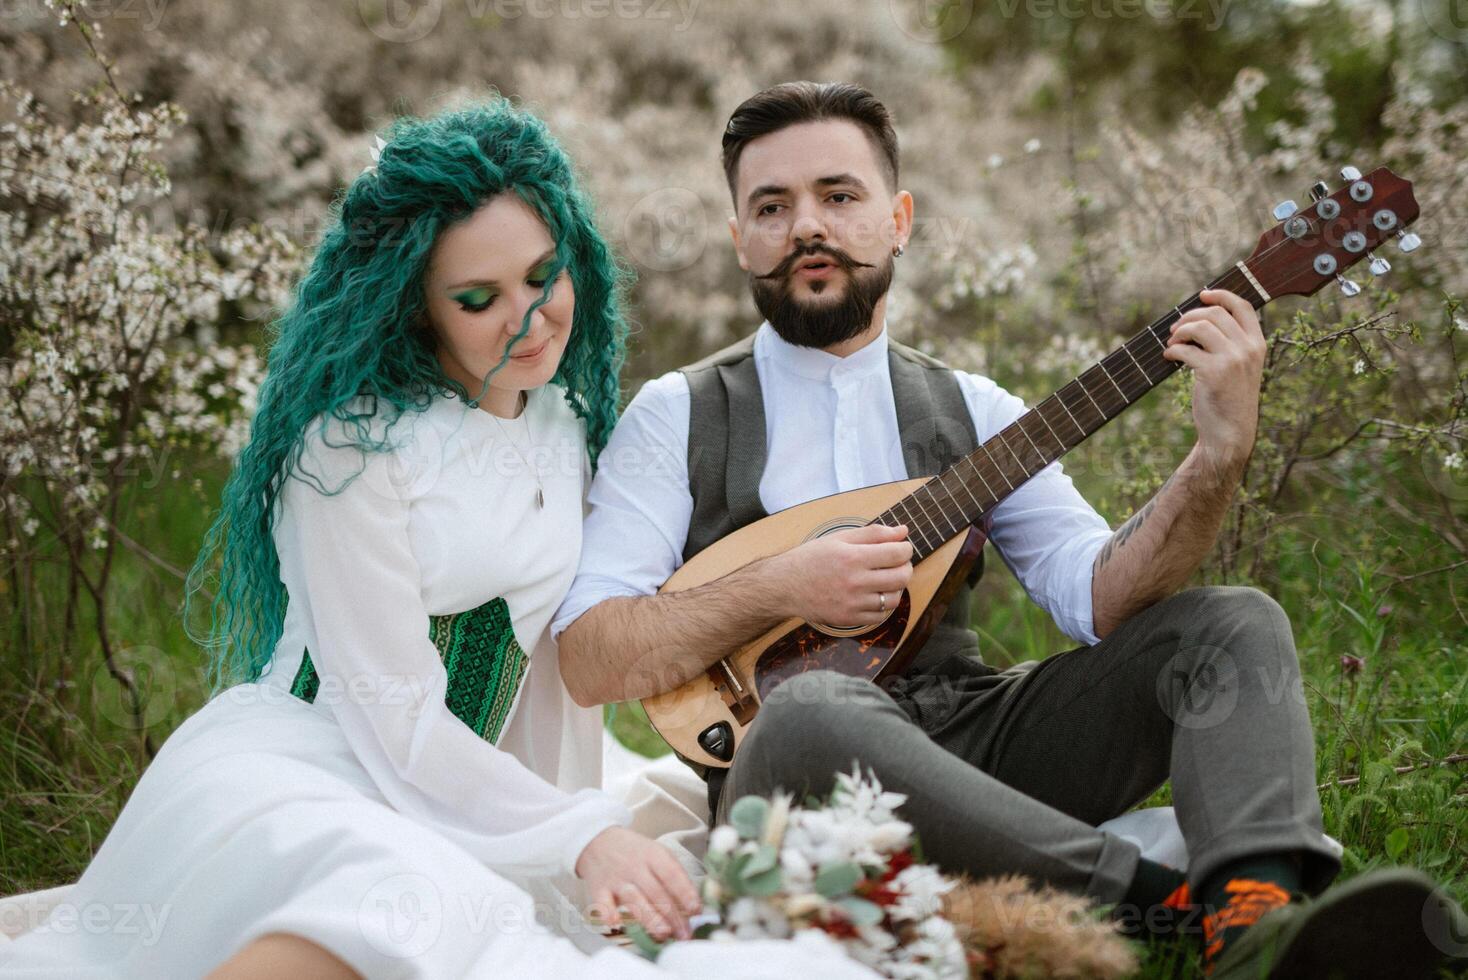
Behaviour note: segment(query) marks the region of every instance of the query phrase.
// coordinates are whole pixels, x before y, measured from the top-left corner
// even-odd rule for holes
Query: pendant
[[[542,487],[538,486],[536,496],[538,508],[544,510],[544,496]]]

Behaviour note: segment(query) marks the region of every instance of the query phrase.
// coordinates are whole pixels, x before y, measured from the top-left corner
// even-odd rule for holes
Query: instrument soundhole
[[[832,637],[852,637],[876,629],[888,622],[906,594],[905,592],[899,595],[887,595],[887,614],[883,619],[873,624],[857,625],[838,625],[812,622],[807,624],[813,629]],[[851,516],[834,518],[818,526],[805,540],[811,541],[839,531],[864,527],[870,523],[871,519]]]

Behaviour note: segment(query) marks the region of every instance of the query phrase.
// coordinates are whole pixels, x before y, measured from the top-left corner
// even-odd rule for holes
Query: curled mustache
[[[849,272],[857,268],[874,268],[871,264],[859,262],[842,250],[823,244],[798,247],[769,272],[755,277],[763,280],[784,279],[790,275],[795,264],[807,256],[822,255],[828,257],[832,263]]]

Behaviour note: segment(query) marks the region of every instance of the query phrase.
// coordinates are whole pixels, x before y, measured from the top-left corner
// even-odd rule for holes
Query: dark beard
[[[797,249],[770,272],[760,276],[750,275],[750,286],[757,309],[782,339],[793,345],[815,348],[827,348],[855,337],[868,327],[876,304],[888,290],[892,280],[894,263],[890,255],[880,267],[858,262],[841,250],[822,244]],[[820,255],[846,271],[850,280],[843,296],[836,301],[808,304],[796,299],[792,292],[791,272],[796,262],[811,255]],[[813,293],[836,287],[829,282],[812,283]]]

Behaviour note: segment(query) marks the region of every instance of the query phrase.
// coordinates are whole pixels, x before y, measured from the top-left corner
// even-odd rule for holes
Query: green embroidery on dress
[[[498,596],[466,612],[429,616],[429,637],[439,651],[447,672],[446,704],[453,713],[480,736],[497,742],[527,669],[529,659],[516,640],[506,601]],[[291,693],[311,703],[319,691],[319,677],[306,650],[291,687]]]

